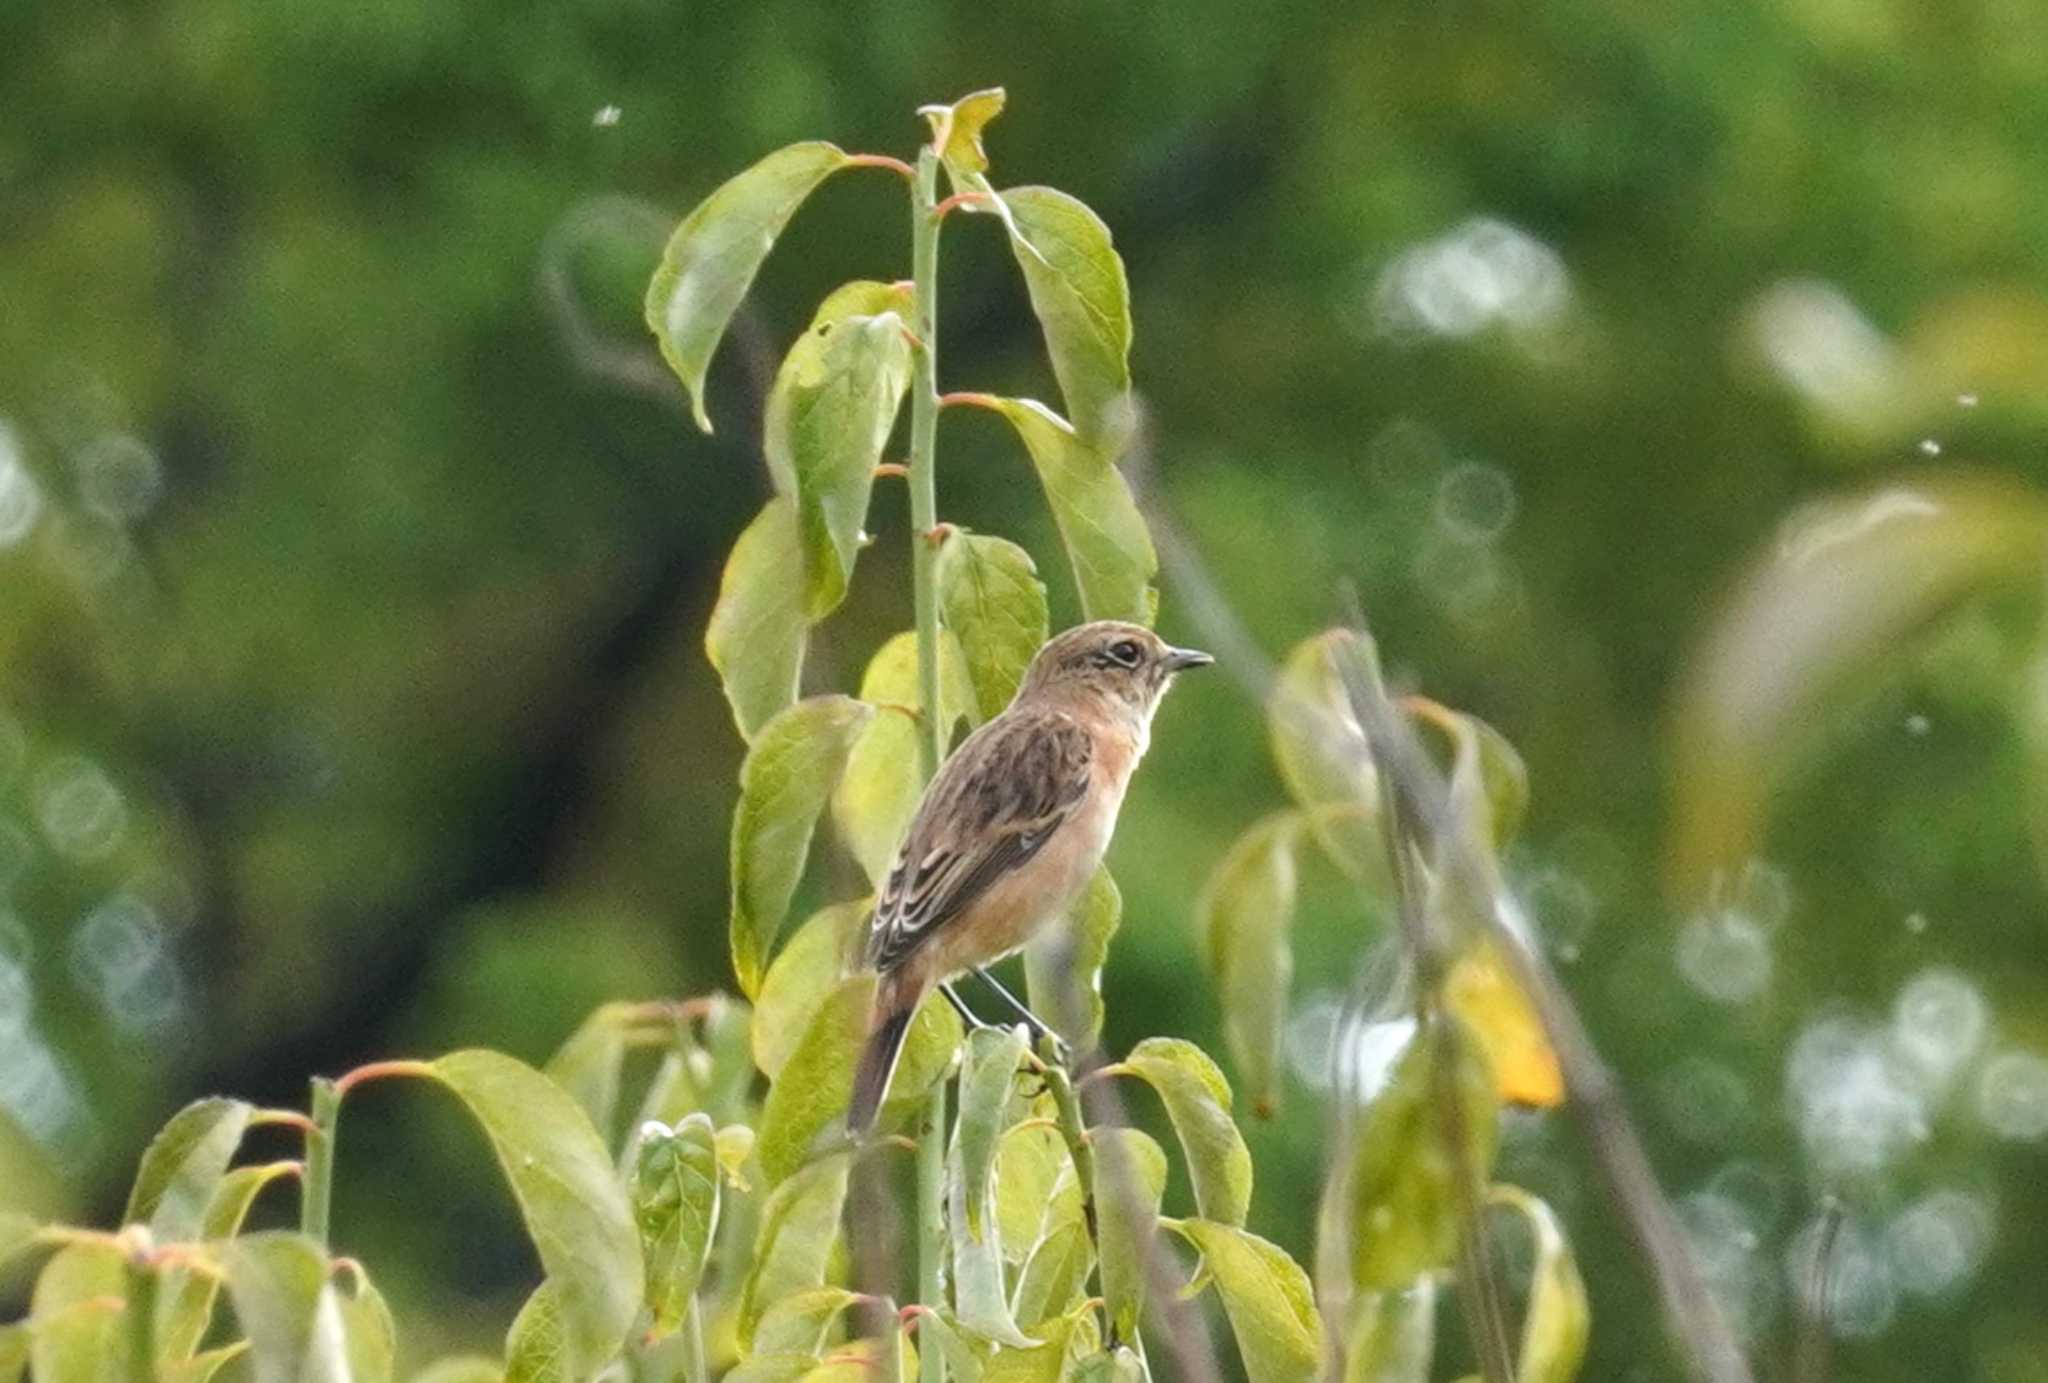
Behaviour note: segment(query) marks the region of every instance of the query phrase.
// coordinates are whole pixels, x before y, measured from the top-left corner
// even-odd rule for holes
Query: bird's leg
[[[978,1017],[963,1000],[951,983],[943,983],[937,986],[941,993],[960,1017],[969,1031],[993,1026]]]
[[[1047,1038],[1051,1039],[1062,1064],[1071,1065],[1072,1051],[1066,1042],[1002,984],[984,967],[973,967],[973,973],[987,985],[1024,1023],[1033,1040],[1033,1045]]]

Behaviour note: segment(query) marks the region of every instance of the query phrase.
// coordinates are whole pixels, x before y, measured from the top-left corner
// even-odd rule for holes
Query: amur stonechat
[[[1151,719],[1176,672],[1212,663],[1209,654],[1169,646],[1142,625],[1100,620],[1058,634],[1039,649],[1010,705],[968,737],[930,782],[880,891],[861,960],[879,976],[846,1126],[857,1135],[869,1128],[882,1102],[912,1018],[930,989],[1017,951],[1076,902],[1105,855],[1132,772],[1148,747]]]

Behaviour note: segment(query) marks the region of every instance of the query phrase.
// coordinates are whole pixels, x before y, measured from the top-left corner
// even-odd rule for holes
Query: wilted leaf
[[[656,1333],[666,1334],[678,1327],[702,1278],[719,1217],[720,1185],[713,1126],[707,1113],[691,1114],[666,1135],[643,1138],[636,1149],[632,1185],[633,1206],[645,1265],[645,1302],[653,1314]]]
[[[1093,1130],[1095,1170],[1094,1196],[1097,1208],[1100,1255],[1100,1286],[1110,1333],[1114,1339],[1135,1339],[1146,1293],[1146,1263],[1157,1231],[1159,1207],[1167,1175],[1167,1158],[1157,1143],[1136,1128],[1108,1127]]]
[[[1224,1075],[1200,1048],[1180,1038],[1146,1038],[1123,1060],[1104,1070],[1141,1077],[1158,1092],[1183,1147],[1198,1207],[1205,1218],[1240,1227],[1250,1204],[1253,1172],[1250,1154],[1231,1113],[1232,1095]]]
[[[1516,1383],[1570,1383],[1580,1373],[1590,1329],[1588,1298],[1571,1247],[1549,1206],[1515,1186],[1495,1185],[1488,1192],[1489,1202],[1507,1206],[1524,1217],[1533,1238],[1535,1257],[1516,1367]]]
[[[156,1328],[159,1360],[172,1364],[190,1358],[207,1332],[220,1284],[215,1275],[172,1268],[165,1273]],[[298,1165],[292,1161],[233,1168],[218,1180],[195,1237],[207,1241],[227,1240],[237,1235],[255,1198],[271,1181],[298,1174]]]
[[[1402,707],[1442,731],[1453,747],[1453,778],[1464,774],[1472,779],[1472,795],[1484,804],[1488,843],[1496,853],[1505,850],[1518,832],[1529,802],[1528,772],[1519,753],[1505,736],[1477,716],[1456,712],[1421,696],[1403,697]]]
[[[890,637],[872,657],[863,676],[859,698],[880,712],[860,731],[832,800],[834,826],[871,881],[879,886],[907,829],[924,790],[919,744],[923,697],[919,682],[916,634],[909,630]],[[975,711],[974,693],[957,642],[949,631],[942,631],[939,643],[941,739],[950,741],[954,725]]]
[[[1079,1051],[1094,1047],[1105,1020],[1100,982],[1112,940],[1121,920],[1122,896],[1106,867],[1100,867],[1062,923],[1046,929],[1026,947],[1025,956],[1028,1001],[1033,1010]]]
[[[796,700],[808,634],[803,585],[791,576],[802,569],[803,558],[795,500],[779,494],[768,502],[740,536],[726,559],[717,598],[705,634],[706,653],[719,676],[741,736],[751,742],[769,721]]]
[[[123,1314],[126,1289],[125,1271],[120,1254],[111,1247],[71,1244],[59,1250],[42,1267],[30,1300],[30,1374],[36,1383],[100,1383],[126,1379],[126,1368],[106,1368],[109,1364],[126,1361]]]
[[[1355,1294],[1345,1332],[1344,1383],[1428,1383],[1435,1348],[1436,1278],[1426,1275],[1406,1292],[1365,1292]]]
[[[349,1383],[351,1376],[347,1337],[337,1295],[330,1282],[328,1256],[317,1243],[299,1234],[267,1232],[234,1239],[221,1250],[237,1321],[250,1346],[250,1360],[257,1383]]]
[[[1025,1051],[1024,1041],[1015,1029],[980,1028],[966,1035],[966,1052],[959,1082],[959,1103],[954,1132],[966,1194],[966,1223],[969,1234],[978,1241],[982,1237],[985,1221],[994,1212],[990,1182],[1016,1071]]]
[[[849,1106],[854,1072],[865,1041],[875,976],[865,972],[841,980],[811,1017],[799,1043],[772,1086],[761,1111],[757,1155],[768,1185],[775,1186],[804,1163],[818,1135],[842,1117]],[[890,1087],[886,1107],[897,1108],[922,1096],[943,1074],[962,1038],[959,1019],[937,994],[928,997],[914,1017]]]
[[[215,1189],[238,1148],[253,1108],[243,1101],[214,1097],[199,1100],[182,1108],[158,1133],[143,1155],[124,1217],[124,1223],[147,1223],[157,1242],[185,1242],[199,1238],[204,1217]]]
[[[763,1207],[755,1241],[753,1261],[740,1294],[737,1325],[738,1338],[743,1350],[751,1350],[758,1322],[768,1305],[824,1284],[826,1268],[840,1231],[840,1217],[846,1194],[849,1157],[840,1152],[803,1167],[773,1190]]]
[[[712,430],[703,402],[703,382],[710,359],[766,255],[791,216],[824,178],[848,165],[847,155],[829,143],[813,141],[791,145],[770,155],[724,183],[690,213],[672,234],[646,296],[645,315],[665,358],[689,391],[696,423],[705,433]]]
[[[772,1303],[762,1314],[755,1331],[753,1349],[759,1355],[794,1353],[815,1356],[823,1350],[832,1327],[847,1308],[867,1298],[845,1288],[828,1286],[800,1292]]]
[[[1023,273],[1068,414],[1080,439],[1110,461],[1123,452],[1132,426],[1128,357],[1132,336],[1128,283],[1107,225],[1080,200],[1050,187],[1027,186],[1002,191],[1013,252]]]
[[[981,721],[994,717],[1009,704],[1038,648],[1047,640],[1049,624],[1046,592],[1027,551],[1003,539],[956,529],[945,540],[937,560],[937,583],[945,626],[957,637],[975,693]]]
[[[1268,697],[1267,714],[1274,756],[1281,776],[1295,802],[1308,810],[1312,833],[1334,863],[1353,880],[1378,892],[1387,890],[1390,869],[1378,817],[1378,787],[1365,736],[1351,710],[1342,679],[1339,659],[1358,659],[1377,682],[1377,660],[1371,641],[1353,631],[1335,628],[1304,641],[1290,651]]]
[[[1325,1225],[1348,1237],[1352,1285],[1362,1291],[1406,1288],[1419,1274],[1443,1266],[1454,1255],[1462,1227],[1458,1156],[1446,1142],[1446,1119],[1438,1097],[1442,1087],[1434,1062],[1451,1060],[1452,1086],[1460,1097],[1459,1116],[1476,1180],[1483,1186],[1491,1166],[1497,1132],[1497,1103],[1491,1077],[1473,1041],[1448,1020],[1433,1025],[1429,1036],[1410,1040],[1383,1088],[1357,1118],[1354,1146],[1327,1186],[1336,1213]]]
[[[816,622],[842,601],[861,545],[874,476],[911,377],[911,350],[904,329],[912,302],[907,287],[855,280],[829,295],[783,360],[768,398],[763,423],[763,448],[779,488],[796,498],[803,543],[807,617]]]
[[[381,1292],[358,1265],[352,1270],[353,1292],[333,1289],[342,1323],[351,1383],[391,1383],[396,1350],[396,1327],[391,1311]]]
[[[848,963],[864,931],[872,904],[866,898],[829,905],[810,916],[792,935],[771,963],[757,998],[751,1040],[754,1062],[770,1080],[777,1078],[816,1014],[846,974]]]
[[[763,726],[741,769],[741,798],[735,809],[731,837],[731,951],[737,979],[749,999],[757,996],[770,954],[803,872],[817,819],[842,772],[855,735],[875,713],[866,704],[838,694],[804,699]]]
[[[1306,817],[1296,810],[1271,814],[1240,837],[1210,876],[1195,904],[1195,926],[1198,948],[1215,982],[1222,1003],[1225,1039],[1257,1113],[1264,1118],[1276,1109],[1281,1087],[1280,1047],[1286,1021],[1293,966],[1291,935],[1297,895],[1295,848]]]
[[[1107,452],[1080,437],[1073,426],[1036,400],[977,397],[976,401],[1003,414],[1018,433],[1034,463],[1072,565],[1083,611],[1087,620],[1120,619],[1150,625],[1156,616],[1157,594],[1151,583],[1158,569],[1150,534],[1124,479]]]
[[[1900,647],[1973,595],[1989,591],[2038,589],[2048,504],[2040,492],[2002,477],[1952,470],[1850,497],[1810,504],[1785,524],[1771,549],[1755,562],[1692,660],[1677,701],[1671,780],[1675,785],[1672,873],[1678,892],[1691,902],[1706,897],[1717,875],[1732,878],[1753,853],[1771,780],[1800,759],[1834,708],[1875,693],[1907,666]],[[2037,823],[2037,834],[2048,841],[2048,823]]]
[[[432,1074],[456,1093],[484,1128],[511,1187],[554,1294],[563,1346],[571,1372],[594,1370],[614,1353],[639,1308],[644,1278],[640,1246],[630,1205],[605,1146],[576,1102],[541,1073],[497,1052],[469,1050],[449,1054],[430,1064]]]
[[[1501,1099],[1534,1108],[1552,1108],[1562,1104],[1565,1093],[1561,1068],[1532,1001],[1514,977],[1495,940],[1482,936],[1459,956],[1444,979],[1444,1003],[1473,1034],[1485,1055]]]
[[[1213,1279],[1225,1307],[1250,1383],[1294,1383],[1317,1376],[1322,1330],[1306,1274],[1283,1250],[1263,1239],[1233,1226],[1192,1218],[1174,1226],[1202,1254],[1205,1270]]]
[[[1005,90],[998,87],[974,92],[949,105],[929,105],[919,109],[930,123],[933,133],[933,143],[954,178],[986,172],[988,162],[981,138],[984,128],[1003,110],[1006,100]]]

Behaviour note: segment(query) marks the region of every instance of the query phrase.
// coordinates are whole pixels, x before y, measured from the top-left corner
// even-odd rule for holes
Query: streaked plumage
[[[1171,648],[1141,626],[1103,620],[1067,631],[1042,646],[1010,706],[965,740],[930,783],[880,892],[862,959],[881,974],[847,1125],[858,1133],[872,1121],[887,1087],[910,1017],[932,986],[1015,951],[1074,902],[1098,866],[1109,841],[1131,772],[1147,748],[1151,716],[1175,672],[1209,662],[1207,655]]]

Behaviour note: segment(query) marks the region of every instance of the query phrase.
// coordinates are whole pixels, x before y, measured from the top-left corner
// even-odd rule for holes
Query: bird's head
[[[1143,729],[1177,672],[1214,663],[1209,653],[1170,646],[1149,629],[1133,623],[1104,620],[1078,626],[1054,636],[1040,648],[1026,674],[1018,695],[1092,701]]]

